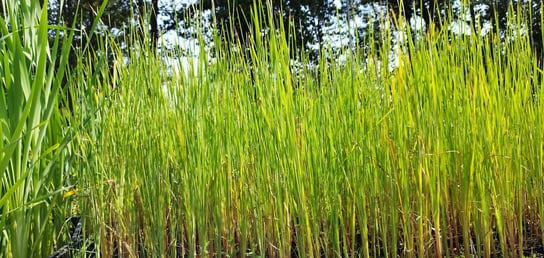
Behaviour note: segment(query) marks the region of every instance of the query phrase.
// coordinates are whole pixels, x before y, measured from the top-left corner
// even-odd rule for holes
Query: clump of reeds
[[[42,10],[37,1],[9,1],[2,1],[3,17],[0,17],[0,56],[1,60],[0,69],[0,169],[2,177],[0,179],[0,257],[37,257],[49,255],[54,249],[58,242],[66,239],[62,233],[68,231],[67,227],[70,210],[61,196],[69,173],[66,166],[69,162],[65,154],[70,151],[65,136],[64,119],[58,108],[61,84],[64,75],[73,32],[63,31],[66,35],[62,39],[58,36],[63,29],[49,27],[47,23],[47,10]],[[55,31],[57,35],[50,43],[48,34],[49,30]]]

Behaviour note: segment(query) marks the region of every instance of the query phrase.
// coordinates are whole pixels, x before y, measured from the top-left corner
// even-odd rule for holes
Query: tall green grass
[[[294,55],[305,57],[292,49],[283,26],[268,20],[261,6],[256,6],[252,26],[257,33],[264,24],[274,27],[268,35],[253,33],[246,53],[236,40],[215,49],[215,62],[209,63],[205,49],[201,48],[197,71],[181,72],[168,77],[163,63],[144,52],[131,52],[129,64],[117,68],[100,92],[109,104],[97,121],[103,125],[101,138],[95,143],[99,172],[89,170],[81,175],[82,185],[90,193],[83,207],[99,239],[100,252],[107,257],[115,252],[133,255],[192,255],[343,256],[466,256],[521,255],[533,246],[542,244],[542,144],[541,71],[524,35],[505,43],[501,49],[488,47],[501,44],[495,34],[482,38],[442,33],[428,33],[424,40],[404,45],[405,52],[399,52],[397,69],[389,70],[387,48],[371,48],[370,56],[356,55],[353,63],[342,64],[326,60],[327,49],[323,49],[317,70],[303,67],[295,77],[290,60]],[[164,85],[174,98],[163,95]]]
[[[96,254],[106,257],[115,255],[140,256],[361,256],[366,257],[489,256],[520,256],[542,245],[544,131],[541,98],[542,71],[530,47],[528,37],[521,35],[503,42],[495,35],[479,37],[429,31],[422,40],[397,46],[398,68],[389,70],[389,40],[378,50],[371,41],[368,56],[355,51],[353,62],[342,63],[327,59],[328,49],[323,49],[316,66],[303,66],[296,71],[290,59],[297,55],[303,64],[309,64],[308,56],[292,48],[292,40],[285,37],[288,24],[275,24],[258,0],[251,15],[254,31],[244,47],[236,39],[221,45],[216,34],[213,63],[201,39],[200,55],[178,73],[170,74],[163,61],[146,48],[146,42],[134,42],[126,63],[116,43],[104,37],[102,51],[113,51],[117,59],[110,71],[104,56],[91,53],[72,70],[69,77],[75,100],[69,127],[60,127],[73,133],[71,153],[58,157],[71,157],[70,169],[77,178],[77,193],[69,198],[70,206],[50,192],[36,195],[48,197],[46,206],[22,198],[16,211],[29,213],[44,209],[43,216],[26,217],[45,219],[57,207],[77,207],[69,212],[80,214],[85,224],[85,237],[94,242]],[[22,232],[9,213],[13,208],[4,205],[2,220],[2,251],[17,257],[16,248],[10,234]],[[59,225],[52,223],[39,239],[27,237],[42,247],[50,246],[58,233]],[[56,177],[38,174],[33,179],[45,181],[52,189],[61,190],[64,182],[53,183]],[[3,139],[3,150],[19,144]],[[3,183],[3,194],[19,186]],[[265,24],[273,28],[269,34],[259,33]],[[25,155],[7,155],[12,163]],[[33,229],[36,222],[28,220],[26,225]]]

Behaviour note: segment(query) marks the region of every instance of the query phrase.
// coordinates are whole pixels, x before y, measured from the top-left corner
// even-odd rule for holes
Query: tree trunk
[[[157,18],[159,8],[158,4],[158,0],[152,0],[151,14],[150,19],[150,23],[151,27],[150,32],[151,48],[155,53],[156,49],[157,42],[159,38],[159,34]]]
[[[406,26],[410,26],[410,21],[413,16],[413,8],[415,8],[411,5],[414,3],[415,4],[420,1],[413,2],[415,1],[413,0],[388,0],[387,5],[388,3],[388,9],[392,11],[395,16],[399,18],[402,16],[405,20]]]
[[[137,9],[139,25],[139,38],[138,40],[141,44],[145,38],[146,28],[145,24],[146,14],[145,5],[143,0],[138,0]]]
[[[431,27],[435,27],[439,29],[440,29],[440,24],[437,23],[436,20],[435,14],[438,8],[439,8],[439,4],[437,0],[430,0],[429,2],[429,6],[427,7],[425,6],[423,1],[419,1],[418,5],[419,4],[421,8],[422,18],[424,19],[426,26],[427,31],[430,31]]]
[[[413,13],[413,8],[411,4],[412,1],[410,0],[403,0],[402,3],[402,9],[404,17],[406,21],[406,26],[410,26],[410,21],[412,17]]]
[[[317,14],[317,16],[318,24],[313,24],[315,27],[317,31],[316,30],[316,35],[320,50],[321,52],[323,37],[323,24],[321,24],[325,21],[324,16],[325,11],[323,9],[325,4],[323,0],[320,0],[317,7],[316,5],[315,7]],[[350,18],[349,15],[348,18]]]

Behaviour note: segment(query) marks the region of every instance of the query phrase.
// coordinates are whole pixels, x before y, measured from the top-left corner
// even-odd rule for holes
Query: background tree
[[[152,49],[156,48],[156,44],[159,38],[159,32],[160,30],[157,17],[160,10],[158,0],[109,0],[103,15],[101,24],[97,27],[95,32],[100,35],[106,35],[106,33],[114,31],[122,32],[123,31],[127,32],[131,29],[135,29],[143,32],[148,31],[151,40],[149,43]],[[74,25],[77,30],[77,34],[73,43],[73,49],[69,64],[72,68],[76,63],[75,59],[77,50],[81,50],[86,39],[90,34],[96,13],[103,3],[103,0],[81,0],[79,1],[53,1],[49,2],[49,20],[50,24],[62,24],[68,27]],[[129,43],[124,41],[125,38],[123,33],[110,34],[115,37],[118,43]],[[98,49],[98,42],[96,36],[90,40],[89,48]],[[76,13],[78,14],[76,20]]]
[[[527,25],[528,32],[532,47],[538,57],[542,60],[543,50],[543,43],[541,24],[541,1],[522,1],[500,0],[473,0],[469,3],[468,10],[470,14],[470,20],[466,21],[465,14],[461,12],[455,13],[452,9],[452,1],[424,0],[420,1],[416,0],[387,0],[388,9],[394,16],[399,17],[401,13],[405,20],[409,21],[418,15],[423,19],[428,31],[432,27],[440,31],[441,30],[449,29],[447,22],[446,16],[451,10],[454,15],[453,19],[464,22],[471,26],[474,33],[481,31],[483,23],[490,23],[492,29],[491,33],[504,37],[505,33],[508,29],[508,18],[510,14],[513,17],[520,15],[520,18],[524,18]]]
[[[443,30],[452,27],[445,24],[445,15],[451,10],[452,0],[342,0],[338,10],[331,0],[270,0],[274,20],[282,19],[285,25],[290,24],[295,27],[294,34],[288,37],[297,40],[293,42],[298,48],[304,46],[306,50],[314,50],[311,56],[317,56],[316,46],[323,46],[325,38],[336,32],[326,31],[338,13],[344,19],[357,16],[369,23],[368,14],[361,14],[359,6],[372,4],[382,6],[391,13],[390,17],[404,17],[407,25],[416,18],[423,19],[427,29]],[[148,33],[150,48],[156,49],[160,32],[176,29],[177,24],[193,25],[182,21],[187,17],[194,17],[208,11],[213,11],[217,22],[216,27],[222,37],[237,37],[242,43],[251,29],[251,10],[255,0],[231,0],[227,1],[203,0],[191,5],[171,6],[170,10],[162,9],[157,0],[110,0],[105,12],[104,24],[100,28],[104,30],[115,28],[122,29],[136,25],[142,33]],[[525,10],[532,14],[527,22],[532,45],[538,55],[542,56],[542,34],[540,18],[540,6],[543,4],[538,1],[517,1],[503,0],[472,0],[469,7],[471,20],[479,19],[481,23],[488,22],[492,24],[493,33],[504,33],[507,29],[507,18],[509,11]],[[103,0],[80,0],[79,19],[74,21],[78,1],[64,1],[63,6],[59,6],[61,1],[50,1],[50,18],[52,23],[62,22],[69,27],[75,22],[77,28],[81,28],[80,34],[76,37],[74,48],[78,50],[82,38],[89,33],[94,15]],[[380,15],[375,14],[373,27],[365,25],[358,29],[359,43],[365,42],[363,38],[370,28],[379,29]],[[157,18],[159,14],[171,17],[160,24]],[[464,20],[464,14],[456,13],[454,19]],[[479,31],[477,24],[464,21],[471,25],[474,31]],[[90,47],[95,47],[97,42],[93,41]],[[260,1],[264,6],[269,1]],[[188,37],[196,37],[197,35],[184,35]],[[74,64],[75,60],[71,59],[69,63]],[[189,31],[195,34],[195,30],[184,30]],[[487,11],[478,12],[483,9]]]
[[[296,43],[299,48],[303,45],[314,44],[320,45],[323,41],[324,33],[323,28],[330,20],[329,18],[335,13],[335,9],[330,1],[326,0],[270,0],[274,20],[282,19],[285,26],[293,25],[295,28],[295,35],[288,35],[289,38],[296,39]],[[219,34],[225,37],[237,37],[243,42],[247,34],[252,32],[250,26],[247,25],[251,23],[251,11],[254,5],[254,0],[213,1],[213,6],[211,0],[203,0],[198,3],[180,8],[176,13],[187,13],[193,10],[208,11],[213,11],[216,19]],[[267,8],[267,1],[262,1],[263,6]],[[267,15],[268,11],[263,14]],[[285,28],[288,33],[288,28]]]
[[[69,67],[74,67],[77,63],[77,52],[81,50],[86,45],[87,39],[91,32],[92,26],[98,10],[101,6],[103,2],[102,0],[80,0],[78,6],[78,1],[53,1],[49,3],[49,24],[61,24],[69,28],[73,26],[77,30],[72,45],[73,50],[69,60]],[[104,35],[109,28],[118,28],[122,29],[126,27],[132,15],[130,1],[109,1],[107,5],[102,19],[103,23],[96,28],[96,33]],[[89,46],[91,49],[98,50],[98,41],[96,37],[92,37]]]
[[[114,60],[112,51],[99,52],[100,37],[107,35],[114,37],[119,46],[124,47],[123,51],[131,48],[130,42],[125,42],[126,35],[141,35],[137,33],[126,34],[122,32],[128,32],[133,29],[140,31],[150,31],[153,38],[158,39],[157,11],[146,17],[146,11],[154,8],[145,8],[150,5],[147,1],[141,6],[137,3],[145,0],[132,0],[128,1],[120,0],[108,0],[105,10],[100,23],[93,29],[93,23],[99,10],[104,2],[103,0],[82,0],[78,1],[49,1],[48,10],[50,24],[60,24],[69,28],[74,27],[76,30],[72,44],[72,50],[68,58],[68,73],[81,62],[84,65],[106,65],[113,69]],[[69,91],[70,75],[64,77],[63,87],[64,95],[61,105],[72,109],[72,99]],[[94,54],[101,57],[102,62],[94,63],[89,63],[79,58],[85,58],[85,55],[79,55],[85,46]],[[155,49],[157,40],[153,40],[149,42],[151,47]],[[158,10],[158,0],[153,0],[151,4]],[[151,20],[151,28],[147,28],[148,20]],[[92,28],[97,36],[92,36]],[[139,39],[128,39],[130,41]]]

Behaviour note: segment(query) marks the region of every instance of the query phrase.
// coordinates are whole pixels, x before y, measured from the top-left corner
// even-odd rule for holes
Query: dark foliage
[[[449,27],[445,19],[452,7],[452,0],[356,0],[342,1],[342,6],[337,10],[330,0],[270,0],[272,10],[263,12],[263,19],[268,19],[267,15],[271,13],[276,21],[282,19],[285,26],[293,26],[285,29],[293,46],[309,49],[309,45],[322,45],[326,33],[324,29],[336,14],[351,16],[359,14],[356,7],[371,3],[378,3],[387,7],[393,17],[404,16],[407,22],[416,17],[420,17],[424,20],[427,29],[443,30]],[[233,38],[244,42],[248,34],[256,33],[251,26],[251,11],[256,3],[260,3],[266,7],[267,1],[242,0],[219,1],[203,0],[196,4],[165,8],[159,5],[158,0],[132,0],[128,1],[110,0],[106,9],[103,19],[106,28],[115,28],[120,29],[127,28],[129,24],[137,24],[140,29],[147,27],[140,32],[149,31],[150,47],[155,49],[161,31],[173,30],[179,25],[183,25],[182,19],[199,15],[205,11],[213,11],[220,35],[225,38]],[[531,14],[527,19],[528,29],[533,49],[538,56],[542,56],[543,45],[541,23],[541,1],[533,1],[527,3],[520,1],[512,2],[508,0],[473,0],[469,9],[471,20],[489,21],[492,25],[494,33],[503,34],[507,29],[507,18],[509,14],[514,14],[521,10]],[[89,33],[96,12],[103,0],[81,0],[79,8],[76,1],[64,1],[64,6],[59,6],[59,1],[50,4],[50,22],[55,24],[59,22],[68,26],[76,23],[76,28],[82,28],[74,41],[74,50],[82,48],[81,44]],[[362,28],[357,28],[359,36],[358,42],[365,42],[362,37],[370,29],[366,25]],[[159,14],[171,18],[160,24],[157,18]],[[95,39],[91,41],[90,47],[97,48],[97,43]],[[477,23],[472,23],[473,31],[478,31]],[[309,54],[314,58],[319,54],[315,50]],[[74,55],[70,60],[70,65],[74,65],[76,60]],[[79,9],[79,18],[74,20],[75,14]],[[371,21],[366,17],[362,17],[367,22]],[[374,19],[374,23],[379,23],[379,19]],[[380,28],[377,26],[369,26],[373,28]],[[486,11],[480,13],[482,9]]]
[[[329,21],[329,17],[335,15],[336,9],[328,0],[274,0],[270,2],[272,10],[268,9],[267,2],[262,0],[260,3],[266,9],[262,14],[263,21],[267,21],[269,17],[277,22],[282,18],[285,29],[292,44],[298,47],[306,46],[313,43],[321,44],[323,40],[324,34],[323,28]],[[204,0],[197,4],[191,6],[187,6],[177,11],[177,13],[186,13],[192,10],[213,11],[216,19],[219,34],[226,38],[234,38],[242,42],[246,39],[248,34],[255,33],[249,24],[253,23],[251,13],[255,6],[255,0],[216,1]],[[267,16],[272,13],[272,17]],[[318,53],[310,53],[314,55]]]

